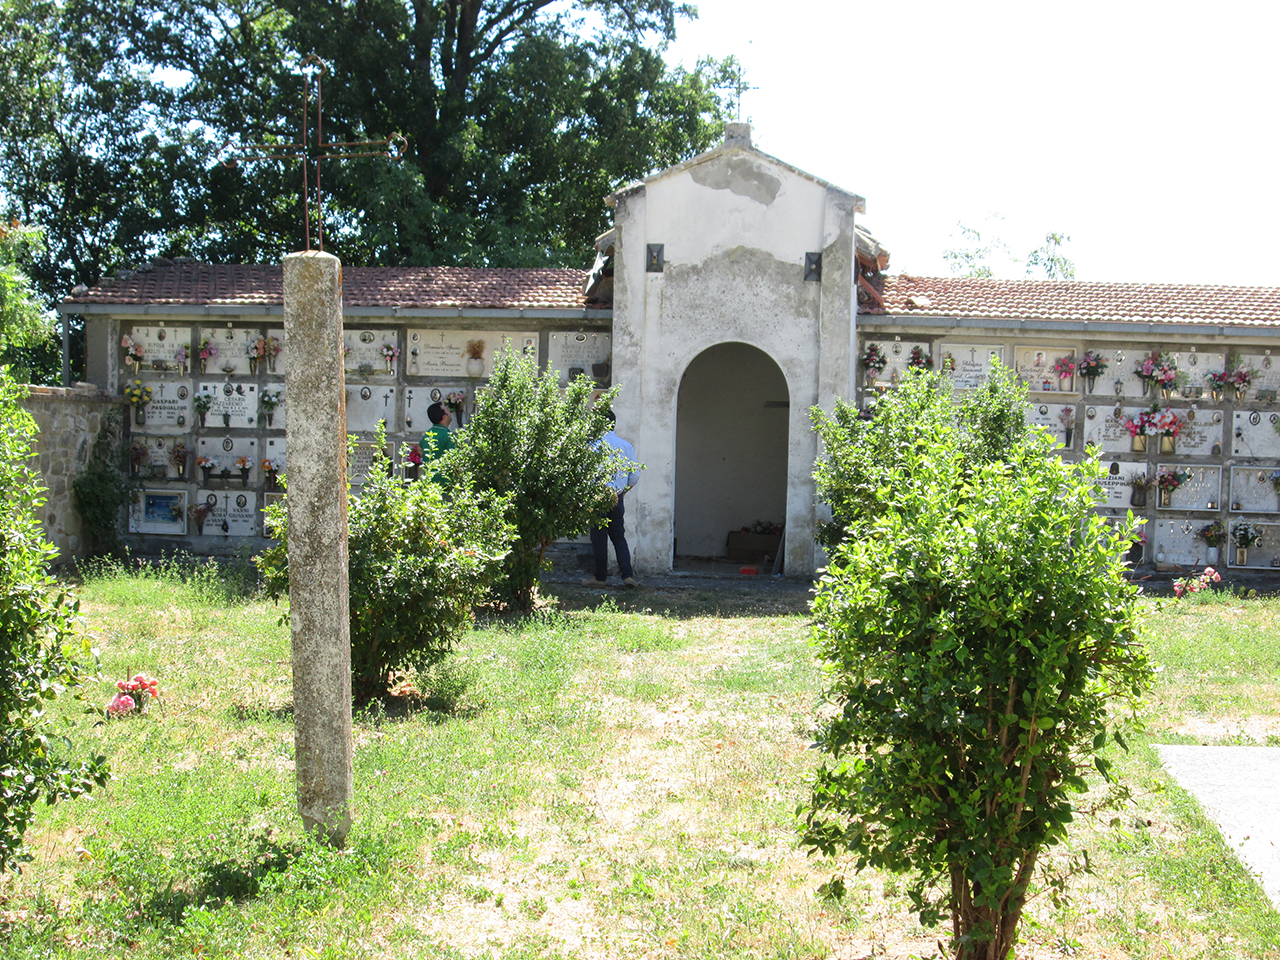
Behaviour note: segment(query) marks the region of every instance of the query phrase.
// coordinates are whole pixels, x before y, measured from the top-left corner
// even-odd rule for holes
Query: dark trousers
[[[612,540],[618,563],[620,574],[623,579],[631,578],[633,574],[629,548],[625,538],[624,515],[624,498],[620,495],[617,502],[601,526],[593,526],[590,532],[590,537],[593,549],[595,569],[594,574],[596,580],[603,581],[607,579],[608,560],[607,543]]]

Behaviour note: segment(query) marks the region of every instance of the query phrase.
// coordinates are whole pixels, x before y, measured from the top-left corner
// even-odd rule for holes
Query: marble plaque
[[[1101,508],[1118,510],[1124,512],[1131,508],[1133,490],[1129,483],[1131,477],[1148,473],[1146,462],[1104,461],[1100,462],[1105,475],[1099,481],[1105,497],[1099,504]],[[1149,491],[1148,498],[1155,495]]]
[[[1273,487],[1270,478],[1276,467],[1270,466],[1232,467],[1230,475],[1230,508],[1232,512],[1263,513],[1280,513],[1280,496]]]
[[[191,328],[187,326],[136,326],[126,333],[134,342],[142,348],[143,356],[140,367],[143,371],[148,370],[181,372],[182,361],[178,358],[184,354],[189,358],[191,353]],[[127,363],[123,370],[132,371],[133,366]]]
[[[141,384],[151,388],[151,401],[145,408],[146,423],[144,428],[149,432],[184,433],[191,429],[194,421],[198,421],[194,414],[191,404],[192,382],[187,380],[151,380],[143,379]],[[131,407],[130,416],[135,415]]]
[[[600,332],[581,332],[554,332],[549,335],[548,366],[558,373],[562,384],[566,384],[577,377],[579,371],[588,378],[592,378],[592,364],[604,362],[611,355],[611,334]]]
[[[1176,443],[1176,453],[1181,456],[1221,456],[1224,434],[1223,413],[1219,410],[1176,408],[1175,411],[1183,422]]]
[[[444,397],[455,392],[467,395],[468,391],[466,385],[443,385],[428,387],[405,387],[404,431],[418,435],[424,433],[431,425],[427,411],[431,404],[443,401]],[[464,416],[473,408],[469,403],[463,406]],[[460,418],[454,416],[454,426],[461,427]]]
[[[267,437],[262,442],[261,459],[275,461],[278,465],[278,474],[284,474],[287,468],[286,447],[285,437]]]
[[[171,471],[169,464],[169,457],[174,439],[170,437],[142,435],[135,432],[132,436],[131,444],[143,444],[148,452],[148,459],[135,468],[130,464],[136,476],[146,478],[165,479]]]
[[[398,345],[398,331],[394,329],[358,329],[347,328],[344,332],[344,367],[347,373],[368,376],[393,376],[397,368],[398,360],[389,361],[382,353],[382,347],[388,344],[394,347]]]
[[[357,384],[346,385],[346,427],[349,432],[373,432],[377,430],[380,422],[385,421],[387,432],[392,433],[399,431],[396,422],[396,410],[399,388],[393,385],[381,384]]]
[[[1237,366],[1243,366],[1252,370],[1254,375],[1246,399],[1256,399],[1256,390],[1280,390],[1280,364],[1275,363],[1272,356],[1268,354],[1242,354],[1235,357]],[[1222,363],[1216,369],[1223,369]]]
[[[284,382],[270,382],[263,385],[261,394],[258,399],[258,424],[266,429],[276,431],[285,431],[287,424],[287,400]],[[262,400],[268,393],[279,397],[278,402],[273,411],[268,412],[262,405]]]
[[[494,361],[500,357],[510,348],[515,348],[537,360],[538,346],[538,335],[536,331],[433,330],[420,328],[407,330],[408,356],[406,360],[406,371],[409,376],[434,377],[487,377],[492,375]],[[468,366],[468,346],[472,343],[479,344],[479,366]]]
[[[258,475],[259,468],[258,443],[257,438],[227,436],[220,439],[206,436],[197,439],[196,456],[206,456],[218,462],[211,476],[241,483],[240,468],[236,466],[236,461],[241,457],[248,457],[250,462],[250,484]],[[192,477],[202,478],[202,473],[193,461]],[[224,475],[221,471],[225,469],[230,472]]]
[[[1211,396],[1211,386],[1207,380],[1208,374],[1223,371],[1225,362],[1224,354],[1217,352],[1204,353],[1196,351],[1175,354],[1179,359],[1179,370],[1184,376],[1181,394],[1190,397],[1197,396],[1196,391],[1199,390],[1198,398],[1209,400]]]
[[[1235,544],[1230,541],[1222,549],[1223,556],[1229,559],[1230,567],[1269,568],[1280,567],[1280,524],[1272,523],[1255,523],[1261,534],[1261,542],[1247,550],[1245,565],[1235,564],[1236,552]]]
[[[941,351],[940,369],[951,372],[953,387],[957,389],[973,389],[985,383],[993,359],[1004,360],[1004,348],[999,345],[984,345],[943,342],[940,347]]]
[[[351,484],[357,486],[363,484],[369,475],[374,457],[378,449],[377,443],[356,443],[348,465],[348,476]],[[384,450],[390,463],[394,452],[391,444],[387,444]]]
[[[1032,392],[1074,392],[1076,388],[1076,376],[1060,378],[1054,368],[1059,359],[1078,354],[1075,349],[1065,350],[1060,346],[1034,345],[1015,347],[1015,371]]]
[[[268,358],[266,362],[267,372],[283,376],[285,371],[285,361],[287,346],[285,330],[281,328],[267,328],[265,336],[269,338],[273,337],[279,342],[280,350],[274,360]]]
[[[1084,413],[1085,421],[1085,442],[1099,448],[1106,453],[1121,453],[1132,452],[1132,438],[1128,430],[1124,425],[1127,419],[1135,418],[1147,408],[1143,407],[1122,407],[1118,416],[1114,405],[1086,404]],[[1159,437],[1149,437],[1149,445],[1158,445]]]
[[[1150,520],[1143,529],[1148,539],[1148,547],[1145,560],[1167,563],[1186,568],[1202,565],[1205,561],[1206,543],[1195,536],[1195,532],[1208,522],[1208,518],[1183,518]],[[1158,559],[1162,550],[1164,555],[1162,560]]]
[[[249,375],[250,367],[247,346],[259,338],[261,332],[256,329],[225,327],[202,327],[199,331],[199,341],[193,345],[193,369],[201,370],[204,374]],[[200,343],[207,339],[215,349],[215,355],[208,359],[201,369],[199,354]]]
[[[877,378],[878,383],[888,382],[895,385],[904,377],[911,368],[908,362],[914,348],[919,347],[927,357],[932,358],[931,344],[921,341],[894,341],[884,342],[876,341],[880,346],[888,362]],[[590,378],[591,372],[588,366],[586,373]],[[567,381],[562,373],[562,381]]]
[[[129,512],[128,529],[130,533],[184,535],[187,531],[187,491],[171,489],[142,489],[132,504]]]
[[[1221,508],[1222,486],[1222,468],[1161,462],[1157,464],[1155,476],[1162,470],[1171,472],[1178,469],[1185,470],[1189,475],[1188,479],[1172,492],[1168,509],[1184,511],[1204,511],[1219,512]],[[1159,504],[1159,487],[1154,485],[1148,495],[1150,504],[1152,498]]]
[[[1280,424],[1280,413],[1270,410],[1238,410],[1232,415],[1231,428],[1231,455],[1235,457],[1257,457],[1280,458],[1280,433],[1276,433],[1277,424]]]
[[[213,508],[203,526],[203,534],[217,536],[254,536],[258,533],[260,517],[256,504],[257,495],[252,491],[235,488],[220,490],[199,490],[196,495],[197,501],[207,503]]]
[[[1074,432],[1078,425],[1078,417],[1075,403],[1043,403],[1033,402],[1028,405],[1027,414],[1028,423],[1043,427],[1056,436],[1060,442],[1065,444],[1067,428],[1062,419],[1064,411],[1069,411],[1070,429]]]
[[[246,429],[256,425],[258,413],[258,385],[251,383],[233,383],[229,381],[201,382],[197,387],[200,393],[209,395],[212,399],[212,404],[206,416],[205,428],[212,431],[219,428]]]

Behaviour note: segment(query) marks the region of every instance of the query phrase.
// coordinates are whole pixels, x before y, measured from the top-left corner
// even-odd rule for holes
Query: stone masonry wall
[[[97,386],[82,383],[72,388],[29,386],[29,396],[22,404],[35,420],[38,430],[34,460],[48,490],[47,500],[40,511],[46,537],[59,549],[61,562],[85,555],[90,540],[82,530],[81,519],[74,507],[72,482],[86,467],[93,444],[107,410],[123,405],[123,400],[101,392]]]

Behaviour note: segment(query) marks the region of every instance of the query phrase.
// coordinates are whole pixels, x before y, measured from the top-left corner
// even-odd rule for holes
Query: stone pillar
[[[333,255],[312,251],[284,257],[284,322],[287,341],[285,380],[289,406],[286,435],[289,569],[297,794],[305,829],[341,846],[351,825],[350,804],[353,793],[353,765],[348,575],[347,452],[342,334],[341,263]]]

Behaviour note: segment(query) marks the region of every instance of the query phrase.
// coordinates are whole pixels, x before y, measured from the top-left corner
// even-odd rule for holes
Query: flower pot
[[[268,368],[270,372],[276,372],[276,358],[273,354],[267,357]]]
[[[466,376],[476,378],[483,376],[484,370],[484,363],[483,359],[477,358],[469,358],[466,362]]]
[[[1131,444],[1131,448],[1132,452],[1136,452],[1143,453],[1147,452],[1147,436],[1143,434],[1132,435]]]
[[[246,488],[248,487],[250,475],[250,468],[241,468],[240,471],[242,486]]]
[[[1234,566],[1243,566],[1247,565],[1247,548],[1243,547],[1236,547],[1235,552]]]
[[[1145,507],[1147,502],[1147,492],[1145,488],[1132,488],[1130,504],[1136,507]]]
[[[1205,560],[1206,564],[1211,566],[1219,562],[1219,548],[1215,546],[1208,546],[1206,549],[1206,555]]]
[[[146,423],[145,405],[135,405],[134,412],[135,424],[141,425]]]
[[[210,483],[212,467],[206,466],[202,466],[201,468],[203,475],[203,482],[206,486]]]
[[[1171,502],[1172,490],[1167,488],[1160,488],[1159,493],[1159,500],[1158,504],[1160,508],[1167,508],[1171,507]]]
[[[1097,377],[1094,375],[1086,375],[1084,379],[1085,383],[1086,393],[1093,394]]]
[[[1172,454],[1176,452],[1176,437],[1166,434],[1161,436],[1160,445],[1160,452],[1164,454]]]

